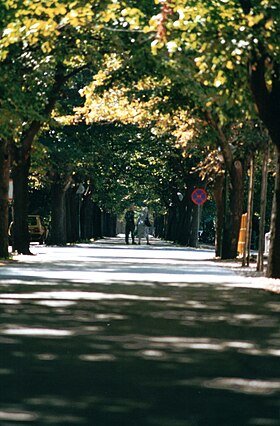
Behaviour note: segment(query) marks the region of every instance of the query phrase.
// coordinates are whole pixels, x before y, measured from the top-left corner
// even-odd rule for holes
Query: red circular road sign
[[[201,205],[205,203],[207,199],[207,195],[206,191],[202,188],[197,188],[192,192],[191,197],[192,200],[195,204],[200,205]]]

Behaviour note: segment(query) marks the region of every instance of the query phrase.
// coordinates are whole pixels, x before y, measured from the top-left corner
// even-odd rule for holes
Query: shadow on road
[[[82,253],[80,258],[75,260],[70,256],[65,263],[54,256],[48,260],[23,262],[1,269],[0,278],[1,363],[0,368],[1,388],[0,425],[24,425],[169,426],[209,426],[280,425],[280,320],[279,296],[262,291],[224,285],[223,281],[229,279],[226,272],[215,282],[215,267],[208,269],[211,284],[202,279],[205,275],[198,273],[203,261],[192,264],[174,254],[174,258],[156,258],[149,265],[149,257],[143,258],[139,249],[139,258],[132,259],[127,255],[117,261],[113,256]],[[196,281],[176,281],[176,277],[186,274],[196,276]],[[98,273],[103,271],[110,277],[107,281],[98,281]],[[167,281],[158,281],[152,278],[164,275]],[[122,274],[130,279],[118,279]],[[135,269],[138,279],[133,280]],[[143,272],[141,280],[138,273]]]

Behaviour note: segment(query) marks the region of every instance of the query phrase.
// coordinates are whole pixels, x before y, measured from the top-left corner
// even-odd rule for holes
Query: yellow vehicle
[[[45,243],[46,240],[48,235],[48,229],[43,223],[43,221],[40,215],[28,215],[28,228],[30,240],[32,242],[38,242],[41,244]],[[9,244],[12,244],[13,232],[13,221],[12,221],[9,226],[8,234],[9,236]]]
[[[43,221],[40,215],[28,215],[28,228],[30,237],[30,241],[37,242],[41,244],[45,243],[46,239],[48,235],[48,231],[47,227],[43,224]]]

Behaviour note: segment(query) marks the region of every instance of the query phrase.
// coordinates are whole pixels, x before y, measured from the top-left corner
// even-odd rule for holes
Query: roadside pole
[[[78,241],[82,240],[81,239],[81,210],[82,196],[85,191],[85,188],[82,183],[80,183],[76,192],[76,194],[78,197]]]
[[[200,222],[201,218],[202,206],[207,200],[207,195],[206,191],[202,188],[197,188],[192,192],[191,197],[192,201],[198,206],[197,215],[197,241],[199,241],[199,232]]]
[[[257,271],[263,271],[264,267],[264,248],[265,244],[264,240],[265,226],[265,219],[267,199],[267,182],[268,168],[269,148],[269,144],[265,151],[263,160],[262,171],[261,197],[260,208],[260,212],[259,235],[258,253],[257,264]]]
[[[14,211],[13,192],[13,179],[10,178],[9,181],[8,200],[9,212],[8,210],[9,229],[10,233],[9,238],[10,236],[12,248],[14,245],[14,241],[12,229],[10,229],[10,225],[13,221],[14,223]]]

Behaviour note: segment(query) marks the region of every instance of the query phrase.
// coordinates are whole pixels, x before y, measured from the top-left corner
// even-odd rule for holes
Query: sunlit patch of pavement
[[[274,286],[276,281],[263,277],[253,277],[241,275],[238,271],[212,263],[214,256],[214,250],[206,249],[195,249],[175,247],[157,240],[153,240],[153,246],[146,246],[121,245],[121,239],[117,239],[107,240],[92,244],[80,244],[76,246],[58,247],[33,246],[32,250],[35,256],[17,256],[17,265],[13,268],[3,266],[0,270],[0,281],[7,273],[10,278],[18,277],[13,281],[16,284],[29,278],[33,281],[37,281],[42,275],[51,282],[62,279],[82,283],[112,283],[116,282],[149,283],[158,282],[181,287],[190,283],[204,283],[263,289],[268,289]]]
[[[44,425],[149,426],[216,426],[279,425],[280,371],[279,365],[280,349],[279,296],[254,289],[253,278],[241,276],[235,271],[210,263],[214,254],[212,250],[195,250],[173,247],[156,242],[150,247],[118,245],[116,240],[89,245],[70,246],[65,248],[36,246],[32,248],[36,256],[18,256],[15,264],[0,268],[0,284],[1,328],[0,332],[1,358],[0,378],[4,391],[1,396],[0,421],[3,425],[16,424]]]

